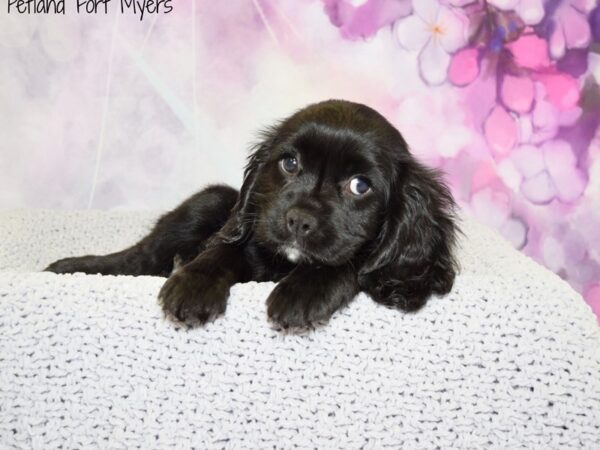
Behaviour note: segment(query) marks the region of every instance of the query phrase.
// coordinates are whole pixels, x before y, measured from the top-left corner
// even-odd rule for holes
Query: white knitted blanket
[[[227,448],[396,449],[473,448],[600,449],[600,330],[590,309],[564,281],[514,250],[496,234],[466,219],[460,257],[463,269],[450,296],[431,300],[418,314],[408,314],[384,308],[362,294],[346,309],[337,313],[326,327],[300,335],[278,333],[267,323],[264,303],[273,283],[234,285],[226,315],[205,327],[188,331],[165,320],[155,299],[163,278],[63,275],[35,272],[60,256],[118,250],[147,232],[155,213],[18,211],[1,213],[0,226],[0,448],[46,449],[55,448]]]

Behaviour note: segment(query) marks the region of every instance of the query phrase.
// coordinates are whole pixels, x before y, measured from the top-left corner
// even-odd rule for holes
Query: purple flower
[[[366,38],[372,36],[381,28],[394,22],[398,19],[407,15],[411,12],[411,4],[410,0],[323,0],[324,4],[325,10],[332,24],[339,28],[341,33],[344,38],[352,40]]]
[[[520,188],[523,195],[534,204],[546,204],[556,198],[566,203],[572,202],[581,196],[587,184],[587,180],[582,170],[577,167],[577,160],[570,144],[563,140],[553,140],[545,142],[540,148],[530,145],[522,146],[512,152],[510,158],[522,177]]]
[[[540,82],[534,83],[535,91],[534,107],[531,114],[521,114],[518,119],[519,125],[520,142],[525,143],[541,143],[547,140],[555,137],[560,127],[572,126],[580,116],[582,111],[580,107],[576,104],[563,108],[561,106],[563,97],[569,99],[570,92],[574,94],[580,94],[572,88],[571,92],[567,89],[552,91],[556,94],[550,98],[546,86]],[[564,96],[557,96],[561,92]]]
[[[563,57],[567,49],[580,48],[584,48],[588,46],[591,40],[591,31],[587,16],[596,2],[581,0],[568,0],[561,3],[557,8],[554,14],[554,28],[550,37],[550,53],[554,59],[559,59]]]

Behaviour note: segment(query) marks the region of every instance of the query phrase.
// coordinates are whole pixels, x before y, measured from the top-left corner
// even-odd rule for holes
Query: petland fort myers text
[[[68,9],[77,14],[108,14],[114,6],[123,14],[128,13],[132,13],[137,15],[141,21],[149,14],[169,14],[173,9],[172,0],[71,0],[66,5],[66,0],[8,0],[8,14],[65,14]]]

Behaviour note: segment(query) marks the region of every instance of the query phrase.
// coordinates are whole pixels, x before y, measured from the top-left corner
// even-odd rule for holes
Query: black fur
[[[148,236],[130,248],[110,255],[67,258],[51,264],[46,270],[59,273],[74,272],[170,276],[159,294],[165,313],[189,324],[203,323],[225,312],[230,287],[237,282],[274,280],[279,282],[267,300],[269,319],[283,326],[306,326],[329,319],[336,310],[345,305],[361,290],[366,291],[376,302],[409,311],[418,310],[432,294],[446,294],[451,290],[456,272],[454,252],[456,232],[453,199],[435,171],[424,167],[414,159],[400,133],[378,113],[362,104],[332,100],[309,106],[267,130],[249,158],[240,192],[225,186],[212,186],[195,195],[161,218]],[[372,188],[365,193],[352,192],[350,180],[358,176]],[[288,165],[297,162],[298,172],[288,173],[280,161],[287,158]],[[182,268],[171,274],[176,256],[184,262]]]

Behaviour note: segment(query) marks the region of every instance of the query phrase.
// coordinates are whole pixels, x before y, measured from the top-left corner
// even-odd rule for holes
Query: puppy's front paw
[[[159,294],[159,300],[166,315],[170,316],[189,325],[201,325],[225,312],[230,286],[229,282],[223,277],[213,276],[200,272],[187,270],[183,268],[170,276],[163,286]]]
[[[326,321],[330,318],[335,309],[331,309],[321,298],[316,296],[314,290],[310,289],[296,289],[292,286],[282,281],[273,291],[267,299],[267,314],[270,320],[284,328],[293,327],[309,327],[317,322]]]
[[[58,274],[82,272],[87,273],[94,273],[93,261],[97,258],[94,256],[84,256],[80,257],[71,257],[58,260],[54,262],[44,269],[44,271],[53,272]]]

